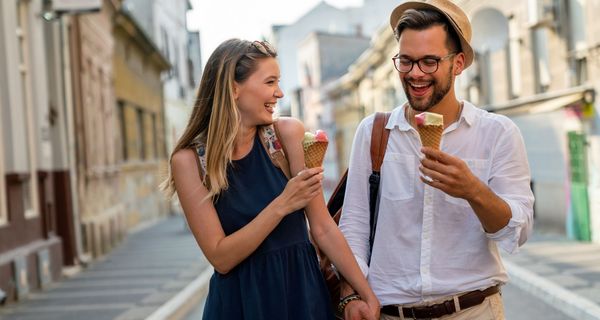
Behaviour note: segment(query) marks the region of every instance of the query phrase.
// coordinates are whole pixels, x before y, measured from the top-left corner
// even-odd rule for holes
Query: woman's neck
[[[233,160],[240,159],[249,153],[252,148],[254,142],[254,138],[257,133],[257,127],[241,127],[235,139],[234,146],[233,154],[232,156]]]

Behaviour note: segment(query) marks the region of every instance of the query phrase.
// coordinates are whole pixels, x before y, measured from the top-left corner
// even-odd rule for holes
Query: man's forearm
[[[467,200],[477,216],[486,232],[490,233],[494,233],[500,230],[506,226],[512,217],[510,206],[502,199],[498,196],[487,186],[480,182],[480,186],[478,191],[473,198]]]

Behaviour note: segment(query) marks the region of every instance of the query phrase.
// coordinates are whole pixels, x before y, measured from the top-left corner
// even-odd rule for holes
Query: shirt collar
[[[386,129],[392,129],[397,126],[400,131],[407,131],[412,128],[406,119],[405,114],[405,110],[408,106],[408,103],[404,103],[403,105],[397,107],[393,110],[389,120],[386,125]],[[469,126],[472,126],[475,121],[477,113],[476,107],[472,104],[466,100],[462,100],[463,106],[459,121],[457,122],[459,123],[464,119]]]
[[[463,105],[463,108],[461,113],[460,120],[461,121],[464,119],[469,126],[472,126],[476,119],[477,113],[477,108],[471,103],[465,100],[462,101]]]
[[[407,121],[405,115],[405,108],[409,107],[407,102],[402,105],[397,107],[393,110],[389,120],[387,124],[386,125],[386,129],[390,129],[390,130],[397,126],[401,131],[407,131],[411,129],[410,125]]]

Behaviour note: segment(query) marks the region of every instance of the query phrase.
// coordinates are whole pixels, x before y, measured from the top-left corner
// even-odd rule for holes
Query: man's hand
[[[481,192],[480,190],[485,187],[481,181],[473,174],[465,162],[459,158],[450,155],[441,151],[424,146],[421,150],[425,156],[421,161],[421,165],[418,169],[422,172],[421,180],[425,183],[444,192],[453,197],[464,199],[468,201],[473,199]]]
[[[489,233],[494,233],[505,227],[508,223],[512,216],[511,209],[507,203],[497,195],[477,177],[472,172],[464,161],[441,151],[426,147],[424,147],[420,150],[426,155],[421,161],[421,165],[419,169],[422,173],[421,180],[425,183],[446,193],[451,196],[467,200],[480,221],[485,231]]]
[[[344,320],[363,320],[365,319],[370,320],[379,320],[372,313],[367,303],[361,300],[356,300],[349,302],[346,306],[344,310]]]

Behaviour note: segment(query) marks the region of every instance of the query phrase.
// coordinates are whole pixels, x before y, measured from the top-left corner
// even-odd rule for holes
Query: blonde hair
[[[182,135],[175,146],[169,158],[168,176],[161,184],[160,188],[166,192],[170,199],[175,193],[174,179],[171,170],[171,161],[173,154],[183,149],[197,147],[199,142],[206,146],[206,170],[203,182],[209,192],[208,199],[216,196],[228,187],[226,170],[232,159],[234,141],[240,129],[240,116],[234,96],[234,83],[242,83],[256,70],[259,59],[278,56],[275,51],[268,43],[260,41],[253,42],[237,39],[231,39],[224,42],[216,48],[207,61],[197,93],[196,101],[187,125]]]

